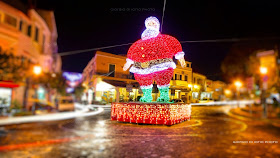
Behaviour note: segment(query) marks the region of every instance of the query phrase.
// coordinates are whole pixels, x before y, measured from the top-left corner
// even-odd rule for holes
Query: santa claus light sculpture
[[[148,17],[145,21],[146,28],[143,32],[140,39],[134,43],[132,45],[128,50],[126,62],[123,68],[124,72],[132,65],[130,72],[134,73],[135,79],[139,82],[141,90],[143,91],[143,97],[139,98],[141,102],[152,102],[152,92],[153,82],[156,81],[157,86],[160,92],[160,97],[156,100],[159,102],[169,102],[169,93],[170,81],[173,75],[174,69],[176,68],[176,64],[173,61],[173,56],[179,61],[182,67],[185,67],[184,53],[181,46],[180,42],[175,38],[171,36],[162,34],[159,32],[160,24],[156,17]]]

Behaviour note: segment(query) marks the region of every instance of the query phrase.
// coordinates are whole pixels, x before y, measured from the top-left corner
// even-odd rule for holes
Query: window
[[[34,37],[35,41],[39,42],[38,41],[39,31],[38,27],[35,27],[35,39]]]
[[[180,80],[182,80],[182,75],[180,75]]]
[[[42,44],[42,51],[44,54],[45,50],[45,35],[43,35]]]
[[[110,72],[109,76],[111,77],[115,77],[115,65],[113,64],[109,64],[109,74]]]
[[[188,81],[188,77],[189,76],[185,75],[185,81]]]
[[[19,26],[19,31],[22,31],[23,23],[23,21],[20,21]]]
[[[188,65],[187,63],[187,67],[190,67],[189,63]]]
[[[176,73],[175,76],[175,80],[179,79],[178,78]]]
[[[27,34],[30,38],[31,36],[31,25],[29,25],[27,29]]]
[[[134,74],[130,72],[129,79],[134,79],[135,80]]]
[[[8,24],[14,27],[18,26],[17,25],[17,19],[9,15],[5,14],[4,21],[4,23]]]
[[[93,70],[92,69],[89,73],[90,78],[92,78],[93,74]]]

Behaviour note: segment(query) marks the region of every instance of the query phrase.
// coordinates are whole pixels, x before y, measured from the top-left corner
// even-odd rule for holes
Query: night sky
[[[158,0],[112,1],[103,0],[98,2],[92,1],[71,1],[41,0],[37,2],[37,8],[54,9],[55,13],[58,32],[58,42],[59,52],[64,52],[83,49],[95,48],[112,45],[130,43],[134,42],[140,38],[142,32],[145,28],[144,23],[145,18],[149,16],[156,16],[161,21],[164,0]],[[171,35],[175,37],[180,41],[208,40],[230,38],[255,38],[280,37],[280,19],[279,4],[275,1],[260,1],[254,0],[238,1],[234,0],[230,1],[216,1],[212,0],[206,1],[175,1],[167,0],[162,33]],[[193,63],[193,71],[201,73],[212,79],[222,79],[220,67],[221,62],[229,51],[233,42],[203,42],[199,43],[182,43],[183,50],[186,54],[185,59]],[[63,67],[61,68],[65,71],[82,72],[89,60],[93,57],[95,52],[93,51],[75,55],[65,56],[62,57]],[[101,50],[109,53],[120,54],[126,54],[130,45],[119,47]]]

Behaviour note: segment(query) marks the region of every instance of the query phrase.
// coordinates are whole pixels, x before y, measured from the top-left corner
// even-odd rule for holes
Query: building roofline
[[[192,73],[200,76],[207,77],[205,75],[195,72]]]
[[[100,51],[96,51],[95,57],[96,55],[100,55],[107,56],[111,57],[123,59],[126,59],[128,57],[118,55],[105,52]]]

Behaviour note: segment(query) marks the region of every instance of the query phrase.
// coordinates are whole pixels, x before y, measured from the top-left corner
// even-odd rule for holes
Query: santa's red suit
[[[134,73],[135,78],[140,84],[141,88],[145,87],[149,87],[153,85],[153,80],[155,80],[158,86],[169,86],[169,83],[173,75],[173,71],[176,67],[176,65],[173,61],[173,56],[175,55],[179,57],[184,55],[180,42],[172,36],[162,34],[158,34],[156,37],[144,40],[141,39],[137,41],[130,47],[128,51],[127,58],[133,62],[133,66],[130,68],[130,72]]]

